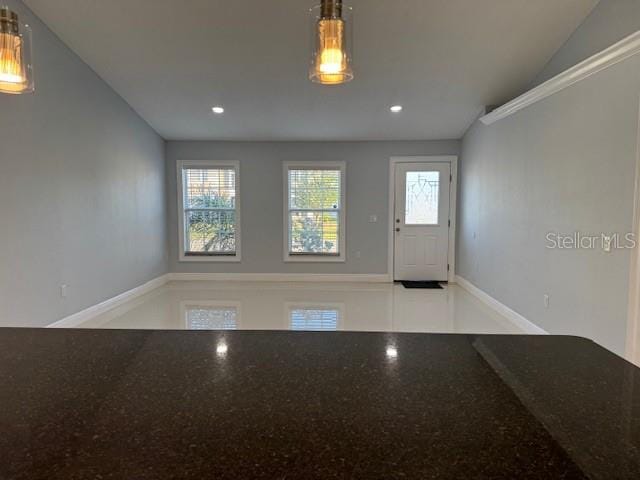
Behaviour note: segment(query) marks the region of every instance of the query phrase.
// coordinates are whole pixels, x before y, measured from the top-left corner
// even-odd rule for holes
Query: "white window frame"
[[[317,162],[283,162],[283,181],[284,191],[283,200],[284,262],[306,263],[313,262],[342,263],[346,262],[346,162],[342,161],[319,161]],[[291,255],[289,251],[289,236],[290,228],[289,205],[289,170],[340,170],[341,174],[340,191],[339,232],[339,240],[338,245],[339,251],[339,255],[322,254],[297,254]]]
[[[177,163],[177,191],[179,238],[179,262],[241,262],[241,200],[240,161],[188,160],[179,160]],[[185,254],[185,240],[186,234],[185,229],[184,206],[184,185],[183,170],[186,168],[200,168],[204,169],[233,168],[235,172],[236,238],[236,250],[235,255],[216,255],[190,256]]]

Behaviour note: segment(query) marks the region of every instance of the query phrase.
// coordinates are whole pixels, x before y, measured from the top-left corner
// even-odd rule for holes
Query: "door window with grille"
[[[406,195],[405,206],[405,225],[437,225],[438,223],[440,172],[436,171],[407,171],[405,182]]]

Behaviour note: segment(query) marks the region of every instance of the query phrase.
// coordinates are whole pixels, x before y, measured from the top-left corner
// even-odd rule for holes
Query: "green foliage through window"
[[[199,254],[214,253],[233,254],[236,249],[236,211],[235,170],[231,168],[188,168],[183,171],[186,238],[185,245],[186,253]]]
[[[320,170],[292,169],[288,171],[289,189],[289,249],[291,254],[339,254],[341,183],[341,170]]]

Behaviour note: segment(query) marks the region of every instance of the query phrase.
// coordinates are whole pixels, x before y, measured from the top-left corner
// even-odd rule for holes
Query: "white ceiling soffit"
[[[519,94],[596,5],[598,0],[352,0],[355,11],[355,81],[343,86],[317,86],[307,80],[310,37],[307,10],[314,2],[302,0],[108,0],[24,0],[27,5],[166,139],[239,140],[395,140],[460,138],[484,105],[498,104]],[[388,107],[399,104],[405,106],[402,114],[391,115]],[[211,106],[224,105],[225,115],[212,115]]]

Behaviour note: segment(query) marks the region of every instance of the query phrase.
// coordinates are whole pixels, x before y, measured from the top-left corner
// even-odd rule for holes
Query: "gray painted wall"
[[[541,83],[569,68],[583,60],[597,53],[640,29],[640,0],[601,0],[584,22],[572,35],[565,44],[553,57],[534,81],[533,86]]]
[[[477,122],[464,137],[460,171],[461,180],[459,214],[457,273],[551,333],[587,336],[620,354],[624,353],[626,327],[629,250],[606,253],[601,250],[551,250],[546,248],[546,232],[569,233],[632,232],[632,221],[638,123],[638,103],[640,87],[640,57],[636,56],[598,74],[490,126]],[[550,295],[550,307],[545,310],[543,299],[545,293]]]
[[[406,142],[172,142],[167,142],[167,171],[169,199],[168,217],[171,272],[296,273],[321,273],[382,274],[387,273],[388,222],[389,158],[393,156],[444,155],[455,155],[459,153],[460,141]],[[176,164],[177,160],[240,160],[242,200],[242,263],[206,263],[178,262],[178,239],[176,185]],[[347,215],[347,263],[284,263],[283,258],[283,161],[316,161],[320,160],[345,160],[347,165],[346,211]],[[378,223],[368,223],[371,214],[378,215]],[[355,255],[360,250],[360,259]]]
[[[2,231],[0,238],[0,325],[42,326],[139,285],[167,271],[166,238],[166,206],[164,164],[164,141],[109,87],[18,1],[4,0],[33,26],[36,87],[35,95],[20,96],[0,95],[0,213]],[[62,300],[59,287],[68,284],[68,297]]]

